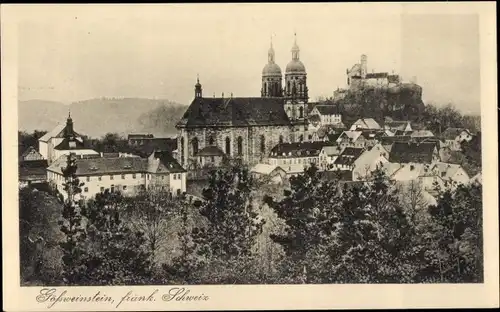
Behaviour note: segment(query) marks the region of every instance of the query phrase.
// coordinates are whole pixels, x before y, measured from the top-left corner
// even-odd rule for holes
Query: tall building
[[[300,61],[299,54],[300,50],[296,38],[292,47],[292,58],[286,67],[285,74],[285,88],[282,87],[282,75],[281,68],[275,63],[275,52],[271,41],[271,46],[268,51],[268,60],[262,71],[262,84],[260,97],[223,97],[204,97],[199,79],[196,84],[194,98],[187,110],[176,126],[178,130],[178,160],[183,167],[190,170],[198,168],[203,164],[210,164],[212,157],[199,152],[206,147],[210,147],[212,151],[216,149],[228,159],[234,159],[251,165],[262,161],[268,157],[271,149],[279,143],[288,142],[301,142],[307,138],[307,112],[308,92],[305,65]]]

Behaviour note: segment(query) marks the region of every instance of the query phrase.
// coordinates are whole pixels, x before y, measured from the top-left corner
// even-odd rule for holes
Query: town
[[[67,241],[79,241],[89,255],[79,259],[73,245],[62,242],[64,284],[106,285],[168,283],[260,283],[459,282],[480,280],[477,246],[468,245],[456,259],[448,244],[436,245],[448,223],[441,221],[421,221],[438,216],[451,202],[470,213],[479,211],[477,207],[481,191],[481,130],[450,106],[439,108],[424,104],[421,98],[423,90],[413,77],[409,82],[396,73],[369,71],[368,55],[361,55],[354,65],[346,67],[345,87],[332,90],[332,95],[312,103],[309,97],[308,72],[300,57],[300,48],[296,35],[284,73],[275,60],[275,51],[271,41],[262,73],[260,96],[238,97],[231,94],[205,95],[200,75],[194,79],[193,99],[176,125],[177,136],[159,137],[149,133],[129,133],[125,139],[108,134],[98,141],[78,131],[78,116],[71,113],[52,130],[31,136],[31,145],[19,144],[19,190],[28,198],[35,192],[46,192],[43,202],[61,201],[63,207],[61,229]],[[36,250],[42,240],[28,236],[25,240],[27,250]],[[90,238],[105,247],[99,257],[87,245]],[[30,223],[33,199],[21,199]],[[467,229],[459,235],[467,243],[478,238]],[[96,262],[118,271],[115,275],[104,275]],[[125,254],[134,262],[110,261],[115,254]],[[110,234],[118,243],[109,246],[98,239]],[[36,260],[26,260],[32,271],[25,276],[36,276]],[[61,283],[56,272],[42,283]],[[330,260],[318,267],[318,258],[321,253]],[[79,213],[87,219],[85,227],[76,225],[83,221]],[[196,211],[196,217],[187,217],[188,211]],[[127,216],[125,223],[120,221],[120,212]],[[86,272],[77,271],[83,266],[87,268]],[[374,229],[363,228],[371,223]],[[410,269],[407,262],[415,263]]]

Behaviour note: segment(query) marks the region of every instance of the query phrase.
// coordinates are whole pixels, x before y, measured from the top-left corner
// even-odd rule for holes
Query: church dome
[[[262,74],[264,76],[282,76],[281,68],[275,63],[267,63],[263,69]]]
[[[306,73],[306,70],[304,65],[300,60],[296,59],[294,59],[287,64],[286,69],[286,73]]]

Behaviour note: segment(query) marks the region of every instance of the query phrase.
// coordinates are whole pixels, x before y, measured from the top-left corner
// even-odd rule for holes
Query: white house
[[[317,115],[319,117],[321,125],[329,125],[340,124],[342,121],[342,116],[338,109],[337,105],[329,104],[331,105],[316,105],[309,114],[309,116]]]
[[[333,169],[336,170],[345,170],[352,171],[356,160],[363,153],[364,149],[362,148],[356,148],[348,147],[343,149],[342,153],[337,157],[333,164]]]
[[[319,159],[319,165],[324,171],[328,168],[333,165],[337,157],[341,154],[342,150],[343,149],[336,145],[327,145],[322,148],[320,152]]]
[[[388,162],[389,152],[382,146],[383,145],[379,143],[369,149],[366,149],[358,158],[354,160],[354,164],[352,172],[353,176],[352,181],[363,180],[369,176],[371,172],[378,168],[382,168],[384,164]]]
[[[132,157],[119,157],[109,158],[95,157],[75,158],[77,168],[76,175],[84,184],[80,198],[90,198],[107,189],[113,192],[119,191],[126,196],[136,194],[137,191],[150,188],[160,188],[176,194],[182,193],[186,191],[186,172],[174,158],[168,152],[154,152],[148,158]],[[66,195],[63,191],[63,183],[65,183],[61,168],[66,167],[66,157],[61,157],[51,164],[47,169],[47,178],[50,183],[65,196]]]
[[[323,142],[296,142],[294,143],[282,143],[275,146],[271,151],[268,158],[268,164],[281,167],[283,169],[289,174],[294,174],[303,172],[306,167],[314,163],[319,169],[319,156],[321,151],[324,146],[332,145],[331,143]]]
[[[92,155],[99,154],[95,151],[84,147],[82,136],[73,130],[73,122],[71,116],[68,116],[66,124],[59,124],[51,131],[47,133],[39,139],[39,152],[42,156],[50,164],[57,159],[64,155],[68,155],[70,152],[79,155]]]
[[[365,136],[361,135],[364,133],[361,131],[357,131],[349,130],[341,133],[341,135],[337,138],[336,143],[342,148],[350,147],[357,148],[364,148],[366,144],[366,140]]]
[[[255,166],[251,168],[250,172],[256,177],[262,177],[269,178],[270,182],[273,183],[277,184],[281,184],[285,181],[286,177],[286,171],[279,166],[259,163],[255,165]]]
[[[350,130],[363,129],[374,130],[378,130],[382,129],[380,125],[372,118],[363,118],[358,120],[352,124]]]
[[[441,135],[441,137],[445,143],[448,148],[449,146],[450,150],[460,151],[461,149],[461,143],[464,141],[468,141],[472,140],[473,137],[469,130],[468,130],[464,128],[447,128]]]

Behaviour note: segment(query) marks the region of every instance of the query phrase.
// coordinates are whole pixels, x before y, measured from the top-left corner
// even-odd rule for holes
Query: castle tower
[[[306,104],[308,100],[307,75],[304,64],[300,60],[300,50],[297,44],[296,33],[295,36],[294,44],[291,50],[292,54],[292,60],[286,65],[285,80],[285,98],[286,96],[285,110],[290,120],[300,121],[306,119]]]
[[[272,43],[272,37],[270,47],[268,51],[268,62],[263,69],[262,74],[262,80],[261,97],[282,97],[282,73],[280,68],[275,62],[275,54]]]
[[[195,85],[195,98],[201,98],[202,96],[202,87],[199,81],[199,76],[197,76],[197,83]]]
[[[361,78],[364,79],[366,78],[367,70],[367,57],[364,53],[362,56],[361,54],[361,71],[360,69]]]

